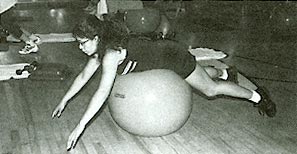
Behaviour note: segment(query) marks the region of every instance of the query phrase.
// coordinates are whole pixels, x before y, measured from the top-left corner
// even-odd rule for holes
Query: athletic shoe
[[[275,116],[277,111],[276,110],[276,105],[270,98],[268,94],[267,88],[266,90],[264,87],[258,87],[258,89],[256,91],[261,95],[261,99],[259,103],[255,103],[254,106],[258,108],[259,114],[264,116],[265,113],[268,117],[273,117]]]
[[[33,41],[30,41],[26,42],[26,44],[24,48],[19,51],[19,54],[27,54],[34,53],[38,52],[39,48],[38,49],[37,43],[36,45]]]
[[[42,43],[42,42],[40,37],[38,36],[36,36],[36,39],[32,41],[36,44],[39,45]]]
[[[40,37],[34,34],[31,34],[29,37],[30,40],[34,43],[38,45],[40,45],[42,42]]]

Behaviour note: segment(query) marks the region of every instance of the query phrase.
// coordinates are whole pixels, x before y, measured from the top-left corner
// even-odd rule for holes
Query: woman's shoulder
[[[102,60],[102,66],[106,68],[108,69],[106,70],[109,70],[118,69],[118,65],[120,65],[124,60],[125,62],[126,54],[126,50],[121,50],[107,49],[105,54]]]
[[[125,59],[125,58],[127,54],[127,50],[125,49],[106,49],[106,52],[104,56],[104,59],[109,59],[114,60],[118,61],[116,60],[121,60]]]

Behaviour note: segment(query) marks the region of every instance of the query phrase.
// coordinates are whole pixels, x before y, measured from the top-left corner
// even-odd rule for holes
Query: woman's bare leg
[[[257,107],[260,114],[264,115],[265,112],[268,117],[274,117],[276,114],[276,105],[269,97],[269,96],[266,91],[262,88],[258,88],[257,91],[248,89],[232,82],[226,81],[213,81],[207,71],[205,70],[197,63],[196,66],[195,70],[185,79],[191,86],[197,89],[206,95],[210,97],[222,94],[225,95],[240,98],[244,98],[254,102],[255,107]],[[209,69],[208,72],[210,72]]]
[[[208,66],[206,66],[202,68],[207,72],[207,73],[210,77],[211,78],[217,78],[221,76],[222,74],[222,70],[214,68],[215,67]]]
[[[30,40],[37,44],[40,44],[40,42],[36,42],[37,39],[38,41],[38,37],[34,34],[30,32],[23,28],[21,28],[21,29],[23,33],[21,37],[19,38],[25,42],[30,41]]]
[[[196,66],[195,70],[185,79],[191,86],[197,89],[206,95],[210,97],[212,96],[221,95],[219,94],[235,97],[249,99],[252,97],[252,91],[238,85],[232,82],[222,81],[213,81],[211,77],[212,73],[209,73],[213,71],[214,70],[206,69],[206,70],[197,63]]]
[[[30,41],[30,38],[28,36],[28,34],[27,36],[24,32],[20,37],[20,40],[24,41],[22,42],[26,42]]]

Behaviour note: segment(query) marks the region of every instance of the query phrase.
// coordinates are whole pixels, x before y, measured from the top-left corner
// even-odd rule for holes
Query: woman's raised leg
[[[206,70],[197,63],[195,69],[185,80],[193,87],[205,94],[205,95],[210,97],[218,95],[225,95],[240,98],[244,98],[249,100],[253,102],[255,107],[258,107],[258,110],[261,115],[264,115],[264,113],[270,117],[274,117],[276,114],[276,104],[272,101],[271,101],[269,96],[267,92],[266,93],[265,88],[258,88],[255,92],[254,90],[250,90],[237,84],[233,82],[225,81],[216,81],[212,80],[211,76],[212,74],[210,70]]]
[[[211,71],[208,70],[208,72],[202,67],[197,63],[196,66],[195,70],[185,79],[191,86],[197,89],[206,95],[210,97],[218,95],[225,95],[234,97],[250,99],[252,96],[252,91],[251,91],[232,82],[224,81],[214,81],[209,74],[213,74],[211,73],[207,73]]]

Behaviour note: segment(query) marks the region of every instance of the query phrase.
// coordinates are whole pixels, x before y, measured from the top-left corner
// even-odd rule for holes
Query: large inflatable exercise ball
[[[124,19],[125,23],[131,32],[138,33],[150,33],[157,29],[160,23],[161,17],[160,18],[160,13],[157,9],[147,8],[145,9],[141,9],[129,10],[125,12]]]
[[[167,135],[172,133],[180,129],[185,124],[189,117],[192,109],[192,88],[186,83],[187,82],[174,72],[169,70],[156,69],[142,72],[130,73],[129,74],[117,77],[109,99],[109,107],[111,115],[115,122],[123,129],[133,134],[141,136],[152,137]]]
[[[167,37],[167,35],[169,32],[171,27],[170,23],[168,19],[165,15],[161,15],[161,18],[160,23],[158,27],[155,32],[157,33],[161,33],[161,38],[163,38],[163,39]]]

